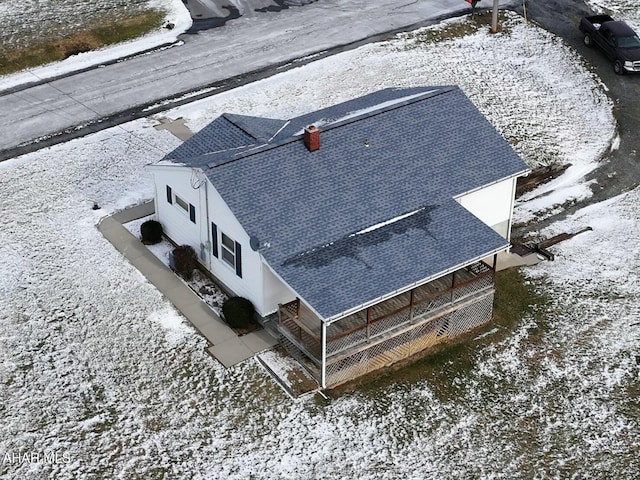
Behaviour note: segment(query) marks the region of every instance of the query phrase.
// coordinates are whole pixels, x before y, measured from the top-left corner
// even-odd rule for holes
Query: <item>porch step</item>
[[[277,312],[272,314],[265,317],[259,317],[258,321],[266,331],[276,339],[280,340],[280,334],[278,330],[278,317]]]

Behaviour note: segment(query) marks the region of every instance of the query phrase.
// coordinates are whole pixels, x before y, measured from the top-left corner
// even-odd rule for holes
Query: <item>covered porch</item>
[[[477,262],[397,295],[330,323],[325,323],[314,312],[298,299],[288,303],[279,305],[278,314],[280,334],[293,346],[307,357],[322,372],[329,364],[341,362],[348,357],[403,333],[417,325],[434,324],[436,320],[442,319],[433,332],[435,337],[441,340],[461,334],[480,323],[470,319],[461,324],[454,324],[446,319],[449,314],[473,303],[479,298],[493,292],[495,269],[483,262]]]

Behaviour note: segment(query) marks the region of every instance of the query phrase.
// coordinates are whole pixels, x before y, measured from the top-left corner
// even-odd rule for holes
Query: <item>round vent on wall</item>
[[[258,251],[260,244],[259,240],[254,236],[250,236],[250,246],[253,251]]]

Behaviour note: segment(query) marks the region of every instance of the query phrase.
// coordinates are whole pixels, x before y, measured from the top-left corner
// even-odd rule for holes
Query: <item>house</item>
[[[224,113],[162,160],[148,167],[154,177],[156,213],[166,233],[176,244],[189,244],[198,252],[200,261],[231,293],[251,299],[262,319],[276,323],[282,343],[307,366],[322,387],[333,387],[484,324],[491,319],[496,255],[508,250],[516,181],[530,170],[458,87],[448,86],[383,90],[286,121]]]

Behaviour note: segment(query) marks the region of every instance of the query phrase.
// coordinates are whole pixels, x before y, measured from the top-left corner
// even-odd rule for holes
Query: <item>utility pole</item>
[[[491,33],[497,33],[498,31],[498,6],[499,0],[493,0],[492,24],[491,29]]]

